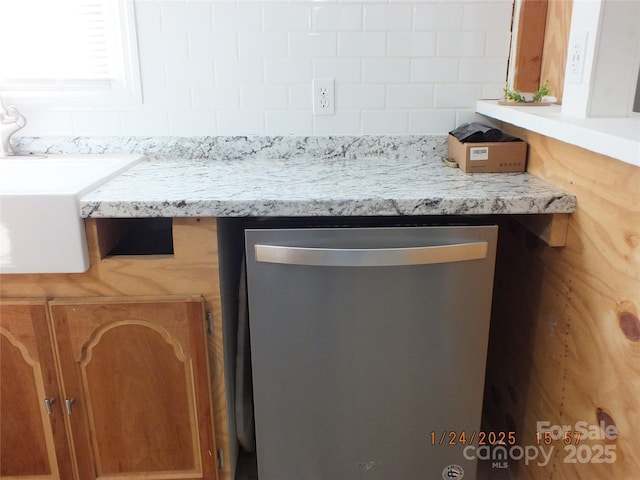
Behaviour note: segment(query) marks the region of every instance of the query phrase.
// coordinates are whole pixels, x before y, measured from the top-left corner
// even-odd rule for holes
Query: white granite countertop
[[[444,165],[441,159],[447,153],[447,135],[371,136],[351,136],[123,137],[14,137],[14,149],[21,155],[52,155],[70,153],[95,154],[142,154],[148,158],[80,199],[82,217],[161,217],[333,216],[464,215],[573,213],[577,198],[526,173],[470,174]]]
[[[214,160],[208,159],[147,159],[82,198],[80,204],[82,217],[159,217],[319,216],[534,214],[572,213],[577,202],[574,197],[526,173],[470,174],[445,166],[436,154],[419,158],[397,158],[373,157],[316,159],[306,156],[293,156],[279,159],[254,157],[243,159]]]

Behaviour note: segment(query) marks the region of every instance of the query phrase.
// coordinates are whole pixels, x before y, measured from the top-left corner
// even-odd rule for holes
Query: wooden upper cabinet
[[[215,451],[209,385],[209,373],[206,346],[204,303],[201,297],[177,298],[163,296],[155,298],[103,298],[55,299],[49,303],[65,399],[78,479],[90,479],[115,476],[131,479],[216,479]]]
[[[72,477],[69,453],[54,360],[50,339],[46,305],[45,300],[13,300],[0,302],[0,478],[41,479],[59,479],[66,480]]]

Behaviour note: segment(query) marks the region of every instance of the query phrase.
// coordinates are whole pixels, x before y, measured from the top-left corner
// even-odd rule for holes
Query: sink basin
[[[77,273],[87,271],[90,265],[84,223],[79,211],[79,197],[120,173],[143,159],[141,155],[87,154],[81,155],[54,155],[38,157],[0,157],[0,274],[32,273]]]

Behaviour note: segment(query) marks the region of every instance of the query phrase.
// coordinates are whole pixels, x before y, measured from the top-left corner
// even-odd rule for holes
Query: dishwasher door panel
[[[480,425],[497,230],[495,226],[453,227],[361,228],[257,230],[246,230],[249,309],[258,470],[260,480],[418,480],[442,478],[443,468],[457,464],[465,470],[465,479],[475,479],[475,461],[465,459],[462,445],[438,445],[442,432],[478,432]],[[410,265],[396,249],[418,249],[443,245],[480,244],[486,245],[484,258]],[[256,245],[320,249],[341,249],[326,266],[302,254],[304,266],[272,259],[256,261]],[[385,266],[358,266],[369,253],[355,252],[355,261],[344,250],[374,250],[384,248]],[[438,437],[433,446],[431,431]]]

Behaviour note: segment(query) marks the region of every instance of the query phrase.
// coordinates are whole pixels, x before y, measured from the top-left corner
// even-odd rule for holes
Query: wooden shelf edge
[[[557,214],[527,215],[520,215],[514,216],[519,223],[541,239],[548,245],[552,247],[562,247],[566,245],[566,241],[570,214],[563,213]]]

